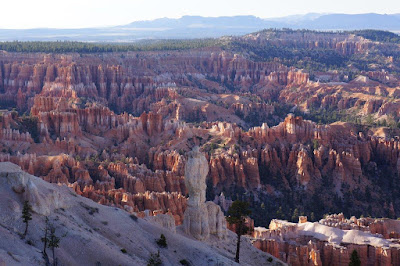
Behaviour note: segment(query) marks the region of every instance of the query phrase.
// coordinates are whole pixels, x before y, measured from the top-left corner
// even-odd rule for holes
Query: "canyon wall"
[[[310,74],[306,71],[286,66],[278,60],[263,62],[252,59],[248,56],[219,48],[204,48],[179,51],[160,51],[90,54],[0,53],[0,103],[2,107],[0,125],[0,157],[2,161],[12,161],[27,171],[48,181],[68,184],[78,193],[104,204],[117,206],[142,215],[145,210],[173,214],[177,224],[181,223],[186,206],[187,191],[184,180],[185,154],[197,145],[205,152],[210,169],[207,178],[209,200],[223,193],[229,197],[247,192],[257,206],[268,198],[276,200],[276,204],[266,204],[274,212],[290,198],[293,209],[302,205],[308,212],[314,200],[322,204],[318,214],[345,206],[345,211],[394,217],[400,212],[400,204],[396,196],[397,181],[399,169],[399,145],[396,133],[386,129],[374,130],[343,122],[321,125],[288,113],[337,106],[338,110],[352,109],[375,118],[385,118],[399,111],[397,101],[398,93],[396,76],[386,71],[368,71],[349,83],[326,83],[310,81]],[[261,44],[271,42],[275,45],[315,49],[319,47],[334,49],[344,55],[363,53],[380,45],[361,38],[306,34],[295,42],[283,33],[272,41],[268,37],[261,34],[242,37]],[[332,77],[340,74],[327,72]],[[348,194],[355,189],[357,194]]]

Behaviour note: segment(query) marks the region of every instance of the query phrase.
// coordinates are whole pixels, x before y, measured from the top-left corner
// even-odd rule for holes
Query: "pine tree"
[[[226,219],[230,224],[234,224],[236,228],[237,240],[237,246],[235,260],[238,264],[239,262],[240,244],[241,239],[241,235],[246,234],[249,228],[245,225],[245,217],[251,214],[251,210],[249,208],[249,203],[240,201],[236,200],[238,201],[234,201],[228,211],[228,215],[229,215]]]
[[[160,257],[160,252],[159,249],[157,253],[153,253],[151,254],[149,259],[148,262],[147,266],[157,266],[162,265],[162,261]]]
[[[44,231],[45,231],[45,235],[44,236],[41,240],[44,244],[43,252],[43,257],[48,260],[47,251],[46,253],[46,248],[50,248],[52,252],[53,264],[55,266],[57,265],[57,260],[55,256],[55,249],[59,247],[59,245],[61,238],[56,235],[56,228],[53,224],[49,223],[49,221],[47,217],[46,218],[46,225]]]
[[[167,243],[166,238],[164,234],[161,234],[160,238],[157,240],[156,241],[157,244],[161,247],[165,248],[167,247]]]
[[[293,212],[292,218],[292,222],[297,222],[297,221],[299,217],[299,212],[297,208],[295,208],[295,210]]]
[[[25,201],[23,206],[22,215],[23,222],[25,223],[25,230],[23,236],[25,239],[25,235],[26,237],[28,231],[29,221],[32,220],[32,207],[29,202],[30,201]]]
[[[56,230],[57,229],[53,226],[55,225],[50,225],[49,228],[49,234],[48,243],[48,247],[52,250],[53,264],[55,266],[57,265],[57,262],[55,256],[55,249],[59,247],[60,238],[55,234]]]
[[[310,216],[310,220],[311,222],[315,222],[315,216],[314,212],[311,212]]]
[[[357,251],[355,250],[353,250],[352,254],[351,254],[349,266],[361,266],[361,262]]]
[[[276,213],[276,218],[279,219],[284,219],[284,216],[283,211],[281,206],[280,206]]]
[[[47,216],[46,217],[45,221],[44,236],[41,240],[43,243],[44,244],[42,253],[46,263],[46,266],[49,265],[49,259],[46,250],[48,244],[48,240],[49,224],[49,220]]]

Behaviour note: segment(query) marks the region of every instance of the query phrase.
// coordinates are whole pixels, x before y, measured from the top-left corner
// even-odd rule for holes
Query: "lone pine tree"
[[[228,211],[228,215],[229,215],[226,219],[229,223],[235,225],[237,237],[237,246],[235,260],[238,264],[239,263],[239,259],[240,247],[241,235],[246,234],[249,229],[245,224],[245,217],[251,214],[251,210],[249,208],[249,204],[248,202],[244,202],[237,200],[238,201],[234,201]]]
[[[44,244],[43,252],[42,252],[45,259],[47,258],[47,255],[46,248],[50,248],[52,252],[53,264],[53,266],[57,266],[57,260],[55,256],[55,249],[59,247],[59,245],[61,238],[56,235],[56,227],[51,223],[49,223],[47,216],[46,218],[46,225],[44,229],[44,236],[41,240]]]
[[[355,250],[353,250],[353,252],[351,254],[349,266],[361,266],[361,261],[359,257],[358,252]]]
[[[29,221],[32,220],[32,207],[29,202],[30,201],[25,201],[23,206],[22,215],[23,222],[25,223],[25,230],[23,236],[25,238],[27,234],[28,231]]]

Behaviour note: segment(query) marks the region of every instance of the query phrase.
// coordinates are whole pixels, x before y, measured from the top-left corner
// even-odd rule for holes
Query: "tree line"
[[[178,50],[196,49],[218,45],[219,40],[210,38],[208,39],[173,40],[163,40],[143,41],[132,43],[93,43],[69,41],[20,41],[0,42],[0,49],[9,52],[15,52],[32,53],[36,52],[51,53],[101,53],[124,52],[135,51]]]

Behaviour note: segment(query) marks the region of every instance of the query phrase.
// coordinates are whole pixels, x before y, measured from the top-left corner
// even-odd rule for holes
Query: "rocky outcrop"
[[[383,218],[373,218],[369,217],[357,218],[353,215],[350,219],[346,219],[342,213],[338,214],[328,215],[323,219],[318,222],[331,227],[339,228],[343,230],[351,230],[351,229],[364,231],[369,232],[373,234],[377,234],[382,235],[383,238],[388,239],[398,239],[400,235],[400,221],[391,219]]]
[[[219,184],[223,184],[227,186],[235,184],[241,187],[245,187],[251,189],[258,188],[260,185],[260,179],[258,166],[259,166],[257,157],[253,157],[254,151],[249,152],[245,151],[239,155],[235,150],[231,150],[226,153],[217,154],[210,157],[210,161],[211,169],[210,173],[210,177],[214,186],[216,186]]]
[[[358,252],[362,265],[400,265],[399,257],[400,253],[400,247],[396,240],[388,241],[382,239],[380,235],[373,234],[360,231],[354,227],[348,231],[343,231],[337,227],[337,224],[328,222],[312,223],[302,221],[298,224],[277,220],[273,220],[270,225],[270,229],[256,227],[253,233],[254,238],[253,245],[260,249],[270,253],[291,265],[349,265],[351,253],[355,250]],[[345,219],[342,214],[329,216],[326,220],[339,219],[343,225]],[[356,217],[349,220],[357,221]],[[335,229],[330,229],[331,224]]]
[[[333,49],[344,55],[349,55],[362,53],[377,45],[371,41],[355,35],[327,34],[323,34],[312,32],[284,31],[274,33],[272,37],[270,33],[266,31],[247,35],[243,38],[248,42],[257,42],[265,45],[267,44],[279,47],[282,46],[296,48],[319,49],[317,48]]]
[[[169,213],[165,214],[159,214],[152,216],[145,216],[145,219],[148,221],[156,223],[169,230],[175,233],[176,233],[176,229],[175,220],[173,216]]]
[[[206,202],[205,194],[206,192],[206,177],[209,169],[207,161],[204,155],[199,152],[199,148],[195,147],[188,155],[188,160],[185,167],[185,180],[187,189],[189,193],[189,198],[184,216],[183,226],[186,234],[190,235],[199,240],[204,240],[208,239],[210,234],[214,234],[218,236],[218,238],[224,238],[226,234],[226,224],[225,217],[219,206],[212,202]]]
[[[359,119],[364,122],[369,123],[363,115],[373,115],[382,120],[387,119],[386,115],[390,116],[395,112],[400,111],[400,105],[398,97],[398,91],[385,85],[375,81],[368,81],[362,82],[356,80],[349,83],[341,83],[335,82],[329,83],[309,82],[308,85],[303,85],[293,88],[288,86],[280,92],[279,97],[280,101],[289,102],[296,105],[298,109],[307,113],[311,110],[318,110],[329,109],[344,112],[351,109],[353,117]]]
[[[37,188],[34,182],[32,182],[32,176],[22,171],[20,167],[8,162],[0,163],[0,181],[2,186],[9,186],[16,194],[21,194],[24,200],[29,201],[32,207],[33,211],[39,214],[44,215],[48,215],[54,211],[55,209],[68,207],[68,204],[63,200],[61,195],[55,190],[42,191]]]

